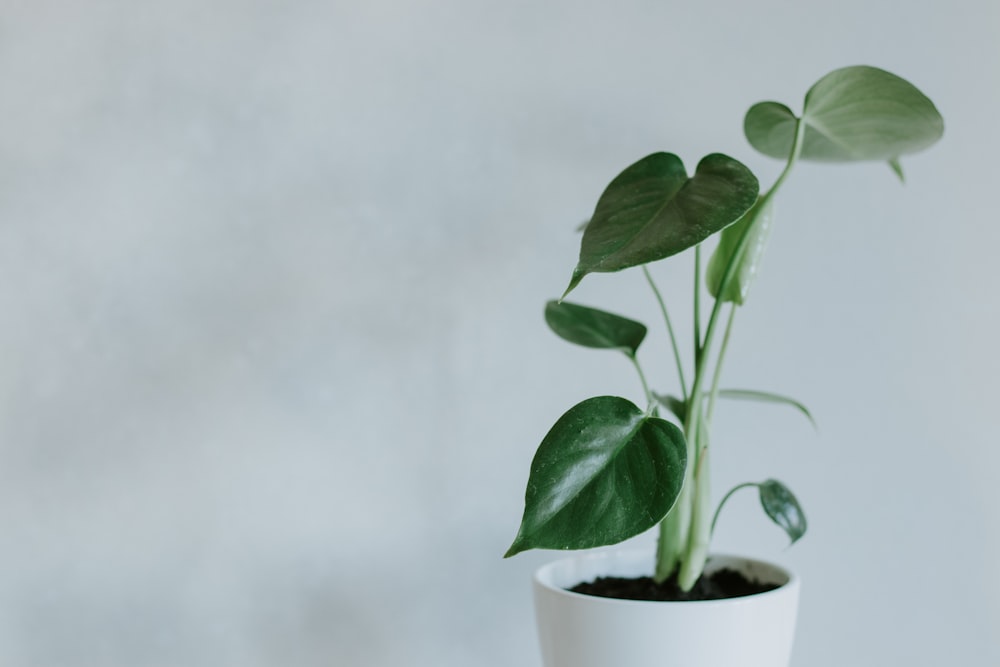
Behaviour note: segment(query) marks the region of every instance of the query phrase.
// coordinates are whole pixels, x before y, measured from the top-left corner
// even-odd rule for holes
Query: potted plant
[[[799,581],[780,567],[746,559],[710,556],[710,540],[717,513],[737,489],[756,488],[764,511],[795,543],[806,531],[806,516],[792,492],[776,479],[741,484],[714,503],[710,486],[711,426],[718,398],[734,398],[786,403],[809,415],[805,407],[791,398],[766,392],[721,389],[721,372],[737,309],[744,304],[772,225],[774,200],[798,162],[885,161],[902,181],[901,157],[933,145],[943,134],[943,120],[931,101],[914,86],[894,74],[869,66],[852,66],[828,73],[808,90],[800,116],[776,101],[752,105],[744,119],[744,132],[753,149],[787,163],[772,187],[761,193],[756,176],[736,159],[718,153],[705,156],[690,177],[679,156],[656,152],[625,168],[605,189],[583,231],[578,264],[561,299],[548,302],[544,314],[550,329],[567,341],[587,347],[619,350],[635,367],[643,390],[639,404],[614,395],[590,398],[569,409],[543,439],[532,461],[521,524],[506,557],[531,548],[574,550],[616,544],[658,526],[656,554],[603,552],[542,567],[535,579],[536,605],[545,667],[588,667],[649,664],[649,650],[670,655],[671,663],[693,667],[782,667],[789,662]],[[676,395],[659,394],[649,383],[637,356],[648,329],[630,318],[564,300],[586,275],[639,267],[660,308],[677,371]],[[693,355],[687,369],[665,303],[647,265],[689,250],[694,254]],[[565,590],[595,579],[596,596]],[[647,593],[610,590],[618,586],[645,586]],[[706,263],[702,257],[710,240],[716,241]]]

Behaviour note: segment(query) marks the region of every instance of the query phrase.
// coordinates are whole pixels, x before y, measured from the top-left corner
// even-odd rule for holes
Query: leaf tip
[[[572,290],[576,288],[587,273],[578,267],[574,271],[570,283],[562,295],[557,301],[558,303],[562,303]]]
[[[520,533],[502,557],[505,559],[509,558],[528,549],[523,545]]]
[[[893,158],[888,161],[889,166],[899,179],[901,183],[905,184],[905,178],[903,170],[900,162],[898,156],[897,158]]]

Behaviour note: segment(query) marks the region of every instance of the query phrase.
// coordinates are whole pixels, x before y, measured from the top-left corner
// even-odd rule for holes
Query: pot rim
[[[771,571],[785,581],[772,590],[738,597],[708,600],[665,601],[624,599],[602,597],[573,592],[551,581],[555,570],[574,562],[628,560],[648,558],[652,564],[656,552],[649,549],[622,549],[585,553],[552,561],[536,569],[532,580],[537,586],[551,593],[573,599],[586,600],[597,604],[620,605],[644,605],[665,606],[682,605],[715,606],[751,604],[756,600],[783,595],[796,591],[800,586],[800,579],[793,571],[772,562],[747,556],[724,553],[714,553],[709,555],[709,564],[713,561],[731,561]],[[589,576],[601,576],[597,574]]]

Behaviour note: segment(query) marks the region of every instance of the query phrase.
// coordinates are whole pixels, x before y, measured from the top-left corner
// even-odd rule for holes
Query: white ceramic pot
[[[759,580],[781,585],[773,591],[727,600],[668,602],[620,600],[578,594],[565,590],[583,581],[589,581],[598,576],[646,577],[652,570],[654,557],[650,551],[609,551],[582,555],[550,563],[537,570],[534,582],[535,606],[544,667],[788,667],[792,648],[799,595],[799,579],[782,568],[760,561],[721,555],[713,556],[706,571],[727,567]]]

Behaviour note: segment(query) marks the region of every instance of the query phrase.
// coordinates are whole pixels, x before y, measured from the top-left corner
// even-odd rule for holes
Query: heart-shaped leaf
[[[579,260],[564,297],[588,274],[594,272],[613,272],[669,257],[693,246],[739,219],[756,201],[759,187],[756,177],[741,163],[723,154],[711,154],[701,160],[693,177],[688,178],[682,162],[675,154],[655,153],[628,167],[612,181],[600,198],[592,218],[584,230]]]
[[[674,504],[683,483],[686,461],[686,444],[680,429],[664,420],[648,416],[624,398],[605,396],[588,399],[573,407],[559,419],[542,441],[532,462],[525,498],[525,510],[517,536],[505,557],[533,548],[580,549],[618,543],[651,528],[664,517]]]
[[[770,101],[757,103],[750,108],[744,118],[744,131],[745,135],[753,147],[760,152],[771,157],[788,158],[791,151],[796,129],[797,118],[793,112],[786,106],[777,102]]]
[[[546,322],[555,333],[565,340],[585,347],[619,349],[633,357],[647,333],[647,329],[643,324],[627,318],[600,310],[575,304],[553,300],[546,304],[545,313]]]
[[[710,294],[717,299],[742,305],[747,297],[749,289],[763,256],[772,225],[773,215],[773,200],[769,198],[760,198],[753,208],[737,222],[722,231],[719,242],[710,258],[706,272],[706,282]],[[736,262],[735,268],[724,294],[720,295],[722,284],[728,265],[733,260],[744,234],[749,234],[744,250]]]
[[[803,510],[790,490],[779,481],[773,479],[769,479],[759,485],[760,500],[764,510],[774,523],[783,528],[793,544],[805,534],[807,527],[807,523]]]
[[[898,157],[924,149],[934,143],[943,135],[943,120],[933,103],[919,90],[904,79],[880,69],[867,66],[852,66],[833,71],[815,83],[806,95],[802,120],[805,125],[800,159],[836,162],[876,160],[888,162],[900,174]],[[795,116],[788,108],[775,102],[765,102],[752,106],[744,121],[745,134],[753,147],[767,156],[785,159],[789,157],[795,134]]]

